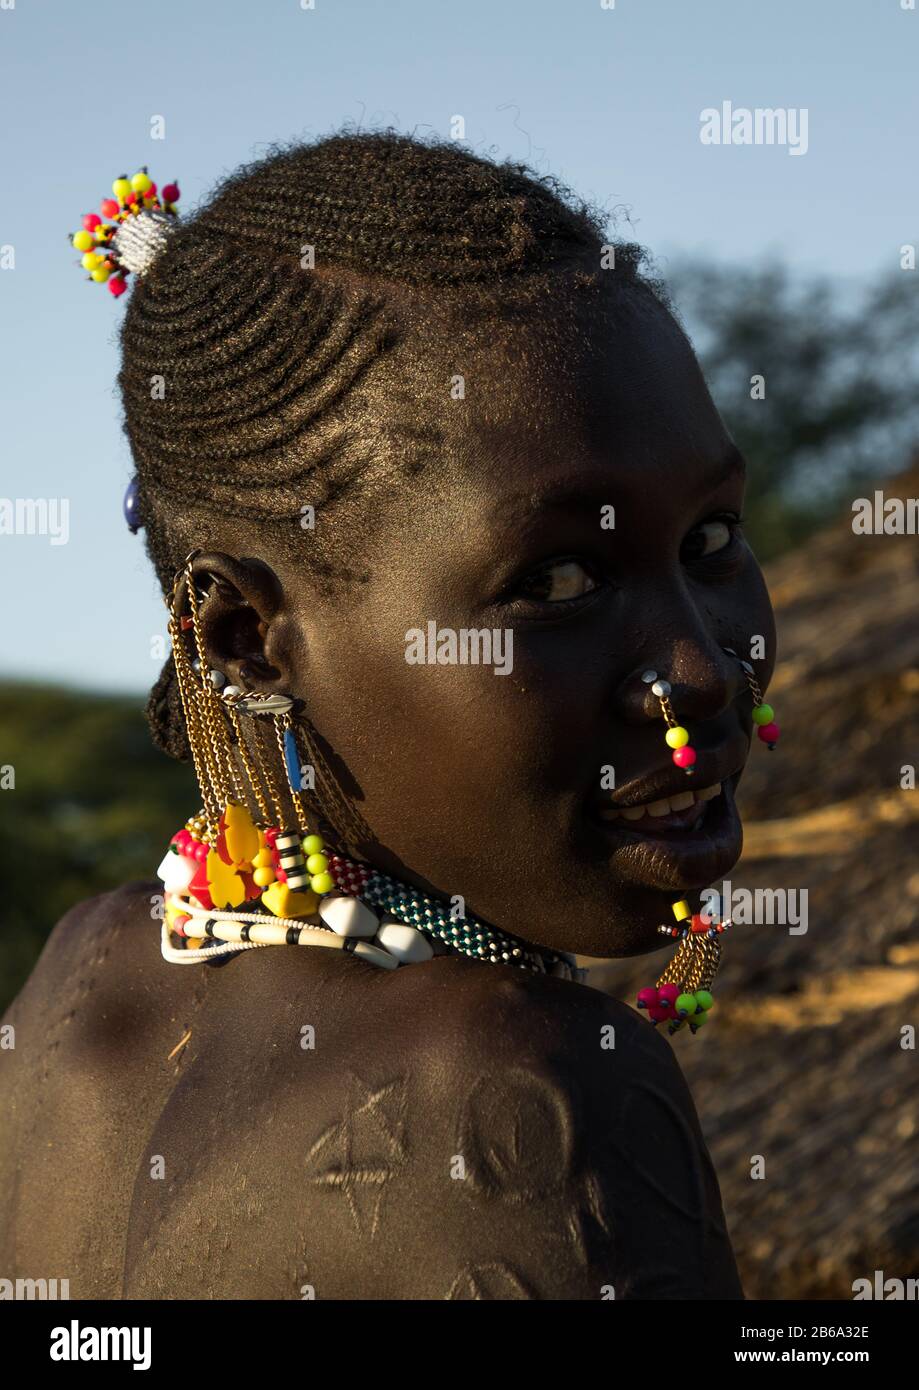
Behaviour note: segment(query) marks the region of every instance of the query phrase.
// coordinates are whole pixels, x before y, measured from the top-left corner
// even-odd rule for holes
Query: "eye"
[[[595,591],[599,587],[596,581],[579,561],[572,559],[562,559],[549,562],[529,574],[515,586],[512,597],[520,597],[534,602],[559,603],[575,600]]]
[[[739,516],[730,514],[711,518],[697,526],[688,535],[681,548],[681,559],[684,564],[691,565],[727,549],[733,542],[741,521]]]

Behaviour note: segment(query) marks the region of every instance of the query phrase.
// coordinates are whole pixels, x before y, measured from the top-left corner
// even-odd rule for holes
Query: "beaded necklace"
[[[225,911],[203,906],[194,893],[206,894],[207,871],[194,868],[209,863],[212,848],[188,827],[174,837],[159,872],[167,892],[161,951],[169,963],[213,962],[249,948],[273,945],[312,945],[347,951],[383,969],[424,962],[437,954],[458,953],[491,964],[504,964],[582,982],[587,973],[570,953],[541,951],[493,927],[471,913],[463,913],[381,871],[336,852],[324,855],[322,893],[309,917],[318,921],[252,911]],[[281,867],[285,860],[291,866],[296,854],[277,828],[260,829],[249,822],[261,846],[254,857],[260,873],[262,896],[281,873],[285,886],[295,874]],[[257,871],[252,863],[239,862],[233,869],[243,880]],[[313,835],[297,842],[297,850],[316,853]],[[243,807],[232,808],[238,835],[240,820],[249,816]],[[282,901],[290,902],[296,895],[288,893]],[[200,819],[188,824],[199,830]]]

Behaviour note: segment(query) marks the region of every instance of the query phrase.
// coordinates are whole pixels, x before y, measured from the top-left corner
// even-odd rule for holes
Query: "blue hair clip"
[[[139,480],[135,475],[126,489],[123,500],[123,514],[126,522],[132,534],[136,534],[143,524],[139,515]]]

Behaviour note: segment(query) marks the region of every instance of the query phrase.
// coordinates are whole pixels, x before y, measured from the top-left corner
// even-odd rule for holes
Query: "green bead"
[[[325,872],[315,875],[311,879],[311,889],[316,893],[321,895],[332,891],[336,886],[335,881],[330,874]]]
[[[329,864],[328,858],[324,854],[318,853],[311,853],[306,860],[306,866],[307,870],[310,875],[318,875],[323,874],[327,871]]]
[[[691,1016],[687,1020],[691,1027],[699,1028],[706,1022],[707,1015],[703,1010]]]
[[[753,722],[759,726],[763,726],[772,722],[774,718],[774,710],[772,706],[766,703],[754,707],[752,714]]]
[[[304,854],[309,855],[321,853],[325,847],[323,838],[315,833],[302,838],[302,847]]]
[[[712,994],[706,990],[699,990],[695,994],[695,998],[698,1006],[702,1011],[706,1011],[712,1008],[714,1002]]]
[[[676,998],[675,1005],[678,1014],[693,1015],[696,1010],[696,999],[693,993],[683,993]]]

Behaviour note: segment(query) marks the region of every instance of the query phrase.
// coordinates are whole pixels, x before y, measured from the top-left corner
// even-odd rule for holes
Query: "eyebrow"
[[[507,510],[531,516],[536,512],[550,507],[560,510],[581,510],[595,505],[597,501],[611,502],[612,480],[605,480],[603,484],[589,487],[575,486],[565,479],[540,491],[520,490],[507,499]],[[707,466],[701,480],[700,492],[711,492],[737,474],[743,478],[746,474],[746,461],[739,448],[732,442],[719,460]]]

